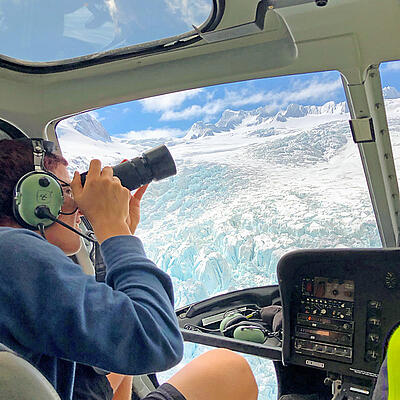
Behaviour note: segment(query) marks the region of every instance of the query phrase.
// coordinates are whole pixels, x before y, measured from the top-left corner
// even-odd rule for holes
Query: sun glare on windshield
[[[149,1],[129,0],[70,0],[33,2],[29,0],[7,1],[1,0],[0,5],[1,26],[0,31],[0,53],[6,56],[26,61],[43,62],[62,60],[120,48],[179,35],[192,30],[192,25],[198,26],[206,21],[213,8],[212,0],[153,0]]]

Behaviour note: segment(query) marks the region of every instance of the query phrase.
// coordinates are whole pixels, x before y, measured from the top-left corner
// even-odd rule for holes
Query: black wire
[[[220,329],[211,329],[199,326],[192,324],[185,324],[184,327],[184,329],[192,330],[189,328],[195,328],[195,330],[198,330],[206,332],[211,332],[215,333],[216,332],[220,332]]]
[[[93,239],[88,236],[83,234],[62,221],[58,220],[55,216],[51,214],[50,210],[45,206],[40,206],[36,208],[35,213],[37,217],[42,218],[47,218],[63,226],[77,234],[90,241],[96,243],[96,240]],[[40,229],[39,226],[44,224],[38,224],[38,228]]]
[[[73,212],[68,213],[60,211],[59,214],[64,215],[71,215],[75,213],[78,209],[78,207],[76,207]]]
[[[38,225],[38,229],[40,233],[45,240],[47,240],[46,236],[45,235],[44,225],[41,223],[39,224]]]

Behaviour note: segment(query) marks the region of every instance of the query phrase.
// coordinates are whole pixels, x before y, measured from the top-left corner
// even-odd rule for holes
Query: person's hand
[[[128,216],[126,222],[133,236],[135,232],[140,220],[140,202],[148,186],[148,184],[144,186],[143,186],[136,190],[136,191],[133,196],[132,194],[131,196],[129,204],[129,211]]]
[[[130,235],[131,233],[127,224],[128,214],[129,216],[130,191],[122,186],[119,178],[113,176],[113,171],[111,167],[105,167],[101,170],[101,162],[98,160],[92,160],[86,178],[85,186],[82,187],[79,173],[75,172],[71,185],[75,201],[81,212],[88,218],[92,225],[96,236],[100,243],[110,237],[120,235]]]

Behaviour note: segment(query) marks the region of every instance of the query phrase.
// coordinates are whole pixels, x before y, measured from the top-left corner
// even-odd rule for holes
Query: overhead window
[[[134,0],[48,0],[37,2],[29,0],[0,0],[0,54],[20,60],[38,62],[57,61],[125,47],[175,36],[193,30],[192,25],[200,26],[206,21],[213,9],[213,0],[152,0],[146,1]]]

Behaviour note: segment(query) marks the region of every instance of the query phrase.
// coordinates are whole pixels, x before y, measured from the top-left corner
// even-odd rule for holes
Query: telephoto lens
[[[113,167],[113,175],[118,177],[120,180],[122,185],[132,191],[153,181],[158,181],[171,176],[176,175],[177,172],[175,163],[169,151],[165,145],[160,145],[143,153],[141,157],[137,157],[129,161],[124,162],[118,165]],[[85,184],[87,172],[81,174],[82,187]]]

